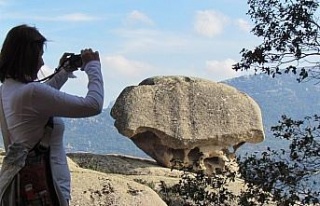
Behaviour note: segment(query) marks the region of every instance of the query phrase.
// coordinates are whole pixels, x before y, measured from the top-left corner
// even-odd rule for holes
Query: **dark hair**
[[[0,81],[3,83],[5,79],[9,77],[22,82],[27,83],[37,78],[38,68],[40,53],[43,49],[44,45],[47,40],[44,36],[40,34],[36,27],[31,27],[27,25],[23,24],[15,27],[10,30],[7,35],[5,39],[1,50],[0,57]]]

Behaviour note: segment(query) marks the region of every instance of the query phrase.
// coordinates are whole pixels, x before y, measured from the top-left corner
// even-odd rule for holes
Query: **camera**
[[[71,55],[67,57],[67,61],[68,61],[70,67],[76,69],[76,68],[80,68],[82,65],[82,59],[80,54],[69,54]]]

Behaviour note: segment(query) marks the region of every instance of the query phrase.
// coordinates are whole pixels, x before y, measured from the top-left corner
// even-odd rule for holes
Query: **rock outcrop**
[[[135,167],[137,162],[141,161],[140,165],[148,166],[148,162],[142,160],[129,158],[125,161],[127,157],[113,156],[107,156],[88,154],[69,154],[74,161],[69,158],[69,166],[71,171],[72,183],[72,189],[71,194],[72,198],[70,206],[121,206],[165,206],[167,205],[152,188],[147,185],[148,180],[142,181],[143,177],[138,178],[138,177],[122,175],[125,171],[123,163],[125,162],[130,167]],[[75,162],[82,164],[83,167],[90,167],[91,164],[96,166],[95,170],[85,169],[78,166]],[[162,180],[165,181],[165,176],[162,176]],[[150,173],[149,178],[153,176]],[[109,173],[111,169],[113,172]],[[104,170],[110,170],[108,172]]]
[[[207,174],[211,174],[217,170],[224,170],[226,166],[232,169],[228,164],[232,159],[237,148],[246,142],[253,143],[258,143],[264,141],[264,134],[260,109],[256,102],[247,95],[228,85],[197,78],[180,76],[160,76],[143,80],[139,85],[126,87],[118,97],[111,111],[111,115],[115,120],[115,126],[121,134],[128,137],[141,149],[154,159],[161,165],[169,168],[173,166],[178,162],[182,162],[185,167],[191,167],[195,170],[204,170]]]
[[[167,205],[159,194],[161,182],[164,182],[167,188],[180,183],[182,171],[174,170],[157,165],[155,161],[141,158],[118,155],[102,155],[86,153],[74,153],[68,155],[68,163],[71,173],[72,182],[71,183],[71,198],[70,206],[165,206]],[[235,182],[230,182],[227,186],[228,190],[237,195],[241,190],[245,189],[244,181],[236,177]],[[0,168],[2,163],[4,152],[0,150]],[[236,202],[231,202],[230,205],[240,205]]]

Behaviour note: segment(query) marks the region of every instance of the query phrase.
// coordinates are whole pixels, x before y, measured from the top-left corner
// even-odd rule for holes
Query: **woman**
[[[46,40],[35,27],[31,27],[27,25],[20,25],[11,29],[8,33],[2,47],[0,55],[0,81],[3,83],[1,87],[1,94],[3,109],[8,131],[10,135],[10,144],[1,169],[0,184],[0,198],[2,205],[8,205],[6,198],[12,179],[20,170],[22,166],[21,159],[25,161],[26,155],[42,138],[49,118],[53,116],[53,130],[49,141],[51,156],[53,177],[56,184],[59,195],[60,205],[67,205],[70,198],[70,175],[63,146],[62,138],[64,127],[63,123],[60,117],[67,117],[76,118],[93,116],[101,113],[103,106],[103,101],[104,95],[100,61],[98,52],[94,52],[90,49],[85,49],[81,51],[82,64],[81,69],[85,71],[89,79],[88,86],[88,91],[85,97],[80,97],[59,91],[63,84],[67,81],[69,74],[76,69],[71,67],[67,64],[61,65],[62,69],[57,72],[52,78],[45,83],[36,82],[38,72],[44,63],[42,58],[43,50]],[[67,59],[65,54],[60,61],[61,64]],[[18,154],[13,152],[14,150],[18,151]]]

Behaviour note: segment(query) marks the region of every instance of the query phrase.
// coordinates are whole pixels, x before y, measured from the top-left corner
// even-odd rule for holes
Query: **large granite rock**
[[[264,141],[264,134],[260,109],[256,102],[247,95],[228,85],[197,78],[180,76],[160,76],[143,80],[138,86],[130,86],[125,88],[118,97],[111,111],[111,115],[115,120],[115,126],[121,134],[130,138],[136,145],[153,158],[161,165],[168,167],[172,167],[177,161],[182,162],[185,166],[203,170],[208,174],[215,172],[217,168],[223,170],[234,157],[234,153],[237,148],[245,142],[258,143]]]

